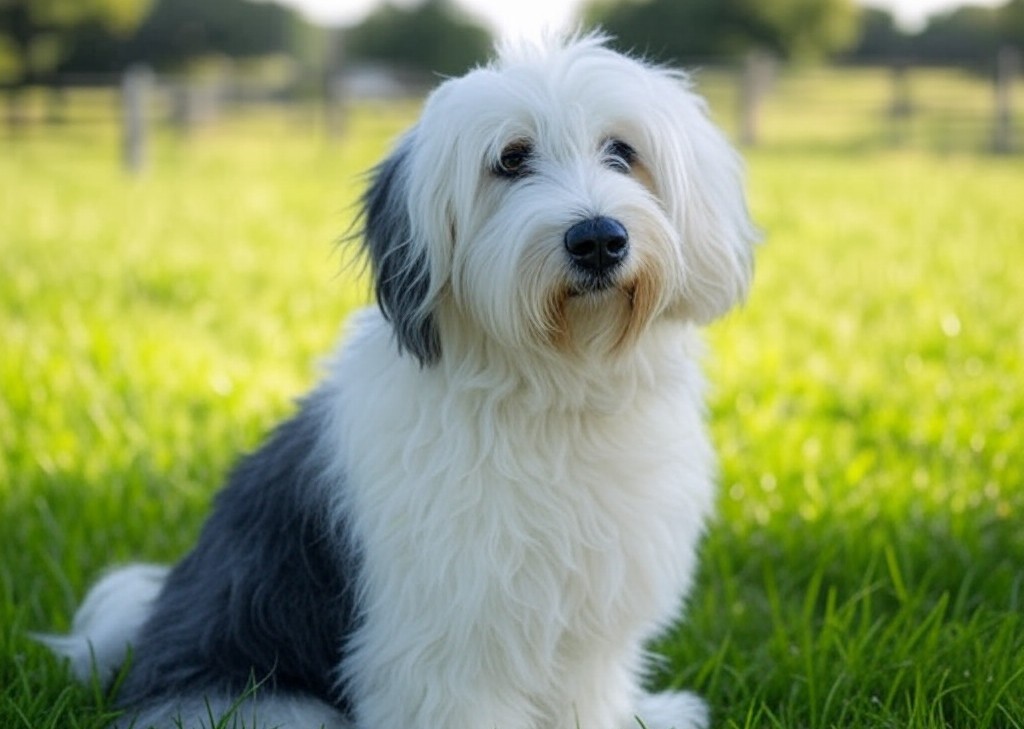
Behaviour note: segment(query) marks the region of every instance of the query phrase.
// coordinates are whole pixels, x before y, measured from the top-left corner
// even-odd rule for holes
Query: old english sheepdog
[[[225,726],[384,729],[629,729],[684,729],[708,725],[706,705],[691,693],[646,693],[647,642],[678,618],[695,572],[696,550],[713,504],[715,460],[702,420],[699,328],[743,299],[750,280],[756,231],[747,214],[740,161],[682,74],[621,55],[593,36],[502,48],[493,63],[442,83],[428,98],[420,119],[375,170],[365,197],[361,241],[374,277],[377,306],[358,314],[322,382],[258,450],[235,466],[193,550],[172,568],[136,564],[111,572],[90,589],[68,635],[43,637],[82,677],[124,675],[118,697],[122,727],[210,727],[226,715]]]

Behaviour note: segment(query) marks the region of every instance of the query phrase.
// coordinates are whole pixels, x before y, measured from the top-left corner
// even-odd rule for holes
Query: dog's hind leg
[[[113,679],[124,660],[134,639],[149,616],[153,602],[161,590],[170,568],[155,565],[133,564],[115,570],[102,577],[90,590],[73,618],[71,631],[68,635],[34,634],[33,637],[48,647],[55,653],[68,659],[73,673],[80,681],[87,682],[94,672],[104,685]]]
[[[187,696],[148,706],[138,713],[127,712],[107,729],[353,729],[351,722],[336,709],[312,696],[267,694],[232,699],[223,695],[201,696]]]
[[[709,724],[708,707],[701,698],[691,692],[665,692],[645,695],[641,698],[638,709],[638,718],[640,722],[634,725],[635,729],[641,726],[651,729],[706,729]]]

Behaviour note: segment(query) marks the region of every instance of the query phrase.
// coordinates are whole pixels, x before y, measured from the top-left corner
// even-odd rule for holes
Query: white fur
[[[414,314],[437,328],[441,356],[428,364],[397,350],[393,325],[376,309],[358,315],[319,392],[331,414],[322,444],[333,453],[324,483],[338,524],[346,524],[364,562],[358,602],[365,619],[348,641],[338,680],[352,698],[359,729],[628,729],[640,718],[649,729],[705,727],[709,717],[702,701],[689,693],[645,695],[645,643],[679,617],[695,571],[697,547],[713,505],[715,459],[703,425],[701,347],[694,326],[715,319],[742,298],[749,284],[754,231],[746,214],[739,161],[681,75],[622,57],[593,39],[504,49],[497,63],[441,85],[407,139],[405,210],[410,222],[408,260],[422,262],[430,283]],[[562,238],[575,220],[600,215],[619,219],[630,233],[630,254],[613,288],[576,296]],[[134,573],[99,584],[76,619],[76,650],[91,641],[101,667],[110,665],[106,644],[121,651],[130,629],[108,641],[110,625],[134,626],[148,596]],[[327,706],[314,701],[296,707],[270,695],[257,704],[286,726],[342,725]],[[505,144],[527,138],[534,147],[530,177],[508,181],[490,170]],[[601,150],[610,138],[624,139],[637,150],[638,165],[627,173],[609,168]],[[203,725],[194,696],[176,704],[190,727]],[[110,609],[103,620],[88,616],[90,604]],[[110,599],[123,585],[133,601]]]
[[[511,372],[490,383],[486,368],[469,377],[461,356],[428,372],[394,355],[389,330],[374,313],[363,318],[335,369],[338,398],[337,441],[344,444],[339,463],[351,476],[353,488],[339,502],[338,511],[350,515],[367,560],[364,607],[373,618],[355,637],[344,669],[361,707],[360,726],[624,729],[640,707],[645,641],[677,618],[695,567],[695,547],[712,504],[712,453],[700,423],[700,384],[692,335],[685,324],[665,321],[648,334],[643,347],[607,371],[581,366],[547,374],[566,378],[566,397],[553,388],[530,392],[530,382],[510,382]],[[694,715],[679,713],[673,726],[701,726]],[[347,387],[351,372],[376,373]],[[589,381],[595,405],[586,402],[583,379]],[[651,729],[669,729],[669,724],[647,723]]]
[[[151,604],[158,594],[169,569],[163,566],[137,564],[111,571],[92,587],[77,610],[72,623],[71,634],[66,636],[35,634],[35,637],[55,652],[69,659],[70,667],[76,678],[85,683],[95,673],[103,683],[111,679],[124,661],[136,633],[148,617]]]
[[[367,561],[363,600],[372,620],[352,639],[344,673],[357,698],[359,726],[624,729],[639,711],[651,729],[703,726],[707,713],[693,696],[643,698],[644,643],[678,617],[694,572],[696,546],[713,503],[714,457],[702,425],[702,381],[696,364],[701,351],[692,326],[720,315],[742,296],[749,282],[752,229],[746,214],[736,158],[680,75],[652,69],[585,40],[566,49],[530,48],[507,51],[497,66],[445,84],[431,97],[412,137],[410,205],[414,243],[424,245],[432,283],[425,307],[435,315],[444,354],[432,368],[395,355],[391,329],[375,311],[362,316],[332,369],[330,386],[337,394],[338,468],[350,475],[352,488],[339,495],[337,512],[350,516]],[[631,232],[630,275],[655,277],[650,316],[630,324],[621,290],[567,301],[569,349],[552,346],[544,304],[566,283],[562,236],[574,219],[597,214],[619,218]],[[537,153],[531,178],[513,182],[488,175],[485,162],[515,138],[530,138]],[[605,139],[622,136],[636,147],[652,181],[608,170],[598,154]],[[640,328],[635,346],[612,353],[624,325]]]

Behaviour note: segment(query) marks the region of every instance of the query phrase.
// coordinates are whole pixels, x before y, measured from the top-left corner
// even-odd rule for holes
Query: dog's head
[[[542,347],[568,350],[598,347],[611,351],[630,346],[654,320],[668,315],[706,324],[744,297],[753,269],[751,247],[757,236],[746,211],[740,159],[708,117],[704,102],[690,90],[685,75],[645,64],[605,48],[600,38],[590,37],[565,43],[505,49],[494,64],[442,84],[428,99],[421,118],[377,169],[365,198],[365,244],[373,269],[379,306],[393,325],[399,346],[427,365],[438,360],[451,337],[467,336],[521,351]]]

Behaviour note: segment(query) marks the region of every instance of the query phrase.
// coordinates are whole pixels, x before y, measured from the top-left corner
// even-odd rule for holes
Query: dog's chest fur
[[[425,663],[485,652],[517,670],[525,684],[560,685],[551,674],[574,671],[590,652],[627,655],[676,615],[693,567],[695,543],[710,507],[713,458],[700,422],[701,380],[678,331],[666,333],[667,341],[654,343],[639,372],[608,383],[601,408],[565,408],[555,391],[547,408],[538,406],[536,394],[490,389],[484,372],[474,380],[459,372],[455,391],[443,370],[426,370],[395,357],[387,330],[371,318],[357,329],[355,345],[339,359],[331,382],[339,401],[336,428],[348,484],[337,508],[347,516],[365,561],[364,608],[370,616],[390,613],[388,625],[416,624],[419,631],[435,632],[436,656],[424,656]],[[377,641],[370,630],[354,640],[356,649],[399,652],[394,635]],[[344,372],[379,373],[349,388]],[[467,672],[487,670],[481,666],[467,666]]]

